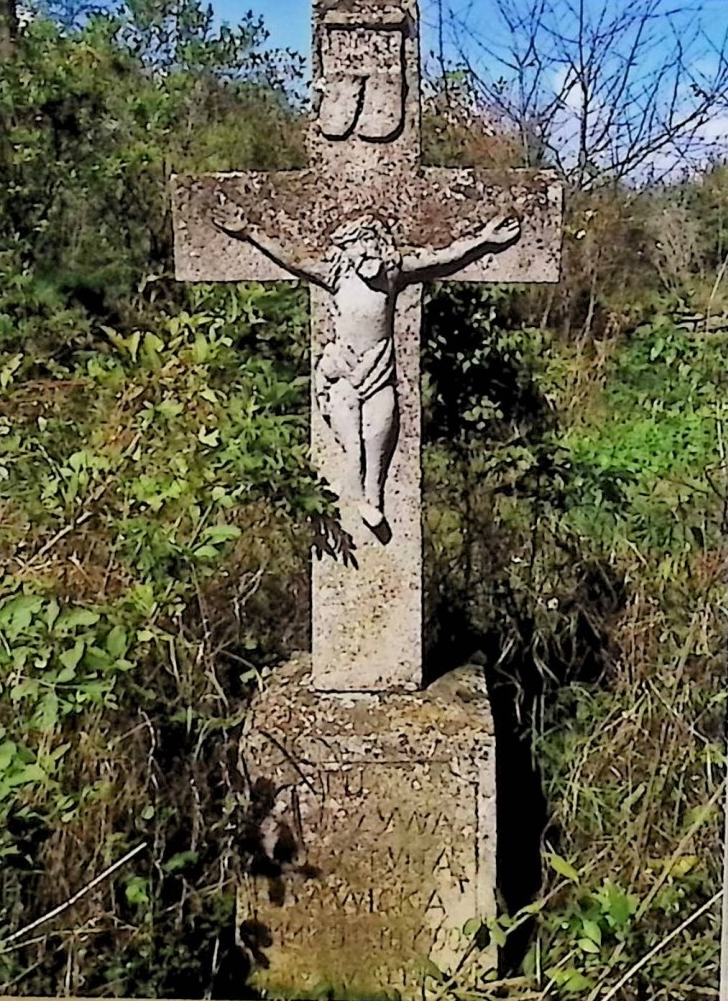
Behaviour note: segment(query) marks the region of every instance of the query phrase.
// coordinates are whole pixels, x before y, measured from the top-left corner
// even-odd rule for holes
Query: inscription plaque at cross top
[[[552,174],[421,167],[420,161],[420,93],[417,8],[413,0],[314,0],[315,117],[308,134],[310,168],[298,171],[244,172],[173,179],[177,278],[188,281],[305,280],[311,287],[313,370],[312,389],[312,449],[319,469],[339,495],[343,528],[354,539],[356,563],[328,558],[312,563],[312,684],[321,691],[413,691],[422,683],[422,576],[419,349],[422,283],[432,280],[543,282],[558,280],[561,192]]]

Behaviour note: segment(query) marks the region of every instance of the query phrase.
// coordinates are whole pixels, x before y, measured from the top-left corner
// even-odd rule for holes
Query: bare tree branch
[[[672,166],[696,165],[721,148],[728,151],[728,134],[721,138],[709,124],[719,114],[728,114],[728,35],[716,43],[699,26],[703,5],[679,0],[626,0],[618,5],[607,0],[492,0],[500,24],[497,32],[489,20],[487,37],[477,23],[477,7],[458,14],[443,0],[438,0],[440,49],[457,53],[456,62],[465,71],[484,111],[518,133],[526,165],[539,165],[544,157],[577,188],[591,188],[596,184],[628,182]]]

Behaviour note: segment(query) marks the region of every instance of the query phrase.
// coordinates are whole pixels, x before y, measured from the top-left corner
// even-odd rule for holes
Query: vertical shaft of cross
[[[397,393],[399,413],[398,441],[387,479],[384,508],[393,539],[384,546],[362,522],[355,506],[340,501],[342,528],[354,538],[356,567],[339,562],[314,560],[312,571],[312,656],[314,688],[336,691],[415,690],[422,684],[422,561],[420,435],[420,347],[421,291],[417,287],[399,297],[394,334],[397,357]],[[343,455],[312,401],[312,449],[316,467],[335,482]],[[315,354],[320,353],[321,341],[332,331],[331,305],[325,293],[312,293],[312,332]]]
[[[387,480],[384,508],[391,539],[385,544],[364,525],[355,507],[342,498],[342,527],[354,539],[357,568],[328,561],[314,564],[312,574],[312,621],[313,685],[321,690],[415,690],[422,683],[422,563],[420,444],[420,289],[412,289],[398,298],[394,330],[399,435]],[[420,89],[417,12],[415,3],[330,2],[314,2],[313,57],[317,112],[309,133],[310,157],[339,192],[343,210],[352,190],[372,191],[371,200],[385,217],[396,212],[400,192],[417,172],[420,155]],[[312,451],[318,467],[331,482],[339,482],[344,457],[312,401]],[[312,294],[312,344],[314,361],[335,332],[328,296]],[[390,203],[381,204],[381,192],[389,193]]]

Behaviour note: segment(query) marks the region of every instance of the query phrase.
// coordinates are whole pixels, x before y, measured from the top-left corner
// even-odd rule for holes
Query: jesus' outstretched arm
[[[326,265],[308,261],[304,263],[296,260],[277,242],[256,227],[246,225],[240,216],[239,211],[231,214],[230,207],[226,204],[213,213],[212,221],[214,226],[229,237],[250,243],[278,266],[296,278],[316,285],[330,292],[334,291],[329,283]]]
[[[400,282],[403,286],[448,278],[488,254],[499,253],[507,249],[519,240],[521,233],[521,224],[516,216],[500,216],[493,219],[471,238],[459,240],[447,247],[436,250],[423,250],[403,256]]]

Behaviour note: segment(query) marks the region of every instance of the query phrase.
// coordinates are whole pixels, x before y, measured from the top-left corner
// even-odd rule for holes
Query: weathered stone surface
[[[230,238],[213,226],[213,212],[219,190],[242,210],[256,228],[272,232],[303,261],[323,258],[329,246],[327,236],[344,220],[375,211],[387,219],[402,250],[443,247],[470,233],[496,215],[506,215],[515,208],[522,217],[522,238],[505,252],[480,260],[457,273],[457,281],[554,282],[559,278],[562,192],[553,172],[510,171],[506,172],[425,167],[400,179],[394,174],[348,183],[340,177],[329,183],[319,170],[212,174],[194,178],[180,175],[172,180],[177,279],[188,281],[293,281],[291,274],[280,268],[250,244]]]
[[[475,171],[425,168],[397,176],[397,171],[352,180],[340,175],[329,180],[322,170],[265,174],[210,175],[196,180],[177,178],[173,190],[178,277],[190,280],[272,280],[296,277],[296,268],[327,276],[325,263],[331,252],[331,237],[344,218],[356,221],[373,212],[388,225],[399,251],[442,252],[494,218],[516,212],[522,221],[519,238],[496,253],[487,253],[449,276],[466,281],[556,281],[561,217],[561,192],[551,173],[494,175]],[[421,682],[421,642],[422,614],[420,533],[419,328],[419,294],[411,288],[395,295],[392,326],[396,363],[395,385],[400,428],[382,505],[392,540],[387,546],[364,525],[351,499],[342,493],[342,526],[357,546],[357,568],[328,560],[313,567],[313,655],[317,687],[327,690],[415,689]],[[241,217],[257,232],[272,233],[290,261],[288,270],[251,240],[235,239],[214,226],[215,208],[221,197],[239,208]],[[312,445],[320,470],[332,484],[340,484],[347,457],[313,400]],[[312,323],[314,367],[320,364],[322,348],[337,338],[329,299],[338,297],[335,282],[326,295],[314,288]],[[341,307],[348,316],[357,308]]]
[[[252,841],[256,846],[255,859],[239,895],[241,941],[257,958],[252,982],[274,996],[306,997],[332,991],[335,998],[418,994],[429,960],[444,971],[455,967],[471,941],[462,933],[465,922],[494,914],[495,851],[493,727],[481,668],[458,669],[417,695],[337,695],[312,692],[310,658],[301,658],[277,672],[270,687],[255,701],[247,723],[241,751],[254,795]]]
[[[319,390],[313,394],[312,447],[322,473],[341,495],[342,529],[356,548],[354,561],[326,560],[313,566],[313,674],[318,689],[343,691],[412,690],[421,684],[422,615],[420,493],[419,293],[403,279],[406,261],[429,260],[417,281],[448,277],[469,281],[557,281],[561,218],[561,191],[552,173],[452,170],[420,166],[420,92],[418,18],[415,0],[314,0],[314,63],[315,114],[309,132],[310,170],[265,173],[252,172],[173,179],[176,265],[180,280],[308,280],[313,285],[313,357]],[[476,253],[460,254],[459,267],[452,268],[453,247],[476,246],[474,236],[495,219],[502,219],[508,233],[511,219],[519,219],[515,239],[482,243]],[[336,238],[347,221],[362,232],[360,257],[342,249]],[[372,241],[377,248],[379,272],[372,271]],[[379,235],[373,234],[368,219],[374,219]],[[221,223],[221,206],[229,215]]]
[[[419,64],[419,40],[417,8],[414,0],[313,0],[313,53],[315,116],[308,136],[311,161],[342,176],[368,180],[373,173],[400,168],[410,170],[418,163],[420,143]]]

